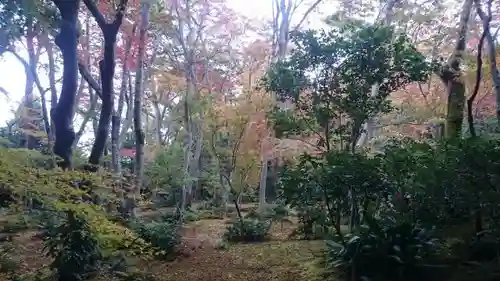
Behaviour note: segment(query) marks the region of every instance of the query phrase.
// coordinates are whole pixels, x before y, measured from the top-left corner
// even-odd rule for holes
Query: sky
[[[24,67],[12,54],[8,53],[0,57],[0,88],[9,93],[8,97],[0,93],[0,127],[4,126],[5,122],[14,116],[13,111],[17,106],[24,93],[25,81]],[[272,14],[272,0],[228,0],[228,4],[237,11],[248,17],[262,19],[270,19]],[[324,11],[333,11],[333,7],[327,5],[323,6],[321,16],[317,12],[308,18],[308,25],[312,27],[318,27],[322,22]],[[46,74],[42,72],[38,74],[40,81],[44,88],[48,88],[48,79]],[[24,57],[27,55],[21,49],[19,54]],[[296,20],[301,16],[300,11],[297,11]],[[41,59],[43,61],[43,55]]]

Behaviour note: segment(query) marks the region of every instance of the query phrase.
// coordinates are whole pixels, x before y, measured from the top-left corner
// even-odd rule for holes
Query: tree
[[[338,31],[330,31],[297,33],[294,38],[294,42],[298,47],[287,62],[277,64],[267,75],[266,82],[268,89],[274,92],[282,99],[290,99],[295,105],[294,113],[276,109],[274,116],[277,136],[296,135],[316,135],[318,146],[327,151],[333,149],[335,141],[343,143],[340,148],[353,150],[361,132],[361,125],[370,116],[389,109],[389,105],[386,99],[391,92],[413,81],[419,81],[427,76],[429,69],[422,55],[418,53],[405,36],[401,35],[392,42],[392,28],[375,25],[349,25]],[[371,82],[380,82],[380,88],[377,95],[370,95]],[[308,76],[307,71],[318,73],[315,77]]]
[[[53,0],[60,13],[61,17],[60,32],[55,38],[55,42],[61,51],[63,59],[63,79],[61,93],[56,107],[51,117],[54,121],[55,136],[54,153],[62,158],[61,167],[65,169],[71,168],[72,146],[75,139],[75,135],[72,124],[74,115],[74,111],[77,88],[78,65],[77,62],[77,41],[79,36],[78,25],[78,13],[80,2],[79,0],[73,0],[69,1],[63,0]]]
[[[136,177],[135,188],[133,196],[134,199],[140,197],[140,191],[143,182],[144,168],[144,147],[145,137],[142,128],[141,116],[142,116],[142,104],[144,90],[143,85],[144,81],[143,77],[146,35],[149,23],[149,18],[150,2],[147,1],[142,3],[141,12],[141,18],[139,32],[139,45],[137,59],[137,64],[138,68],[136,73],[136,77],[134,99],[134,127],[136,143],[135,158],[135,169]]]
[[[496,114],[498,122],[500,126],[500,73],[497,67],[496,58],[496,46],[495,39],[492,34],[490,30],[490,23],[492,20],[492,0],[490,0],[486,3],[487,7],[486,6],[487,13],[484,12],[481,6],[481,1],[475,0],[474,3],[475,3],[476,11],[482,23],[483,27],[483,33],[482,40],[486,39],[488,47],[487,52],[489,60],[489,68],[494,87],[493,87],[495,94],[496,98],[497,112]]]
[[[291,100],[296,108],[292,111],[286,111],[275,108],[273,117],[277,136],[298,135],[304,137],[313,136],[322,156],[336,150],[355,152],[357,142],[362,132],[362,125],[368,119],[382,112],[389,112],[390,104],[387,98],[390,93],[414,81],[425,81],[431,69],[422,56],[404,35],[395,36],[391,27],[377,25],[349,24],[338,30],[316,32],[312,31],[296,34],[293,41],[297,47],[292,53],[290,59],[276,64],[267,75],[265,82],[267,88],[283,100]],[[358,215],[357,201],[353,190],[348,190],[351,209],[351,227],[355,225]],[[378,91],[373,91],[373,84],[379,84]]]
[[[193,186],[199,177],[200,173],[199,161],[203,150],[203,118],[205,114],[203,108],[204,96],[217,91],[221,94],[230,87],[232,83],[222,83],[230,79],[218,79],[226,76],[220,75],[225,72],[221,69],[232,69],[223,62],[232,63],[232,60],[226,59],[231,56],[232,43],[245,29],[245,25],[236,20],[234,11],[228,8],[225,1],[207,1],[197,2],[181,0],[169,2],[160,18],[164,21],[168,21],[168,25],[164,24],[161,29],[162,41],[169,49],[164,51],[169,60],[169,66],[174,73],[179,73],[184,81],[185,87],[182,91],[183,118],[182,123],[182,128],[184,139],[185,154],[184,158],[185,182],[183,189],[183,197],[180,208],[182,212],[191,202]]]
[[[442,69],[440,73],[440,77],[446,88],[448,99],[446,122],[446,137],[450,138],[459,137],[461,133],[464,115],[465,97],[465,86],[462,80],[461,75],[460,62],[463,57],[463,55],[466,45],[466,39],[471,12],[473,4],[473,0],[465,0],[463,5],[462,12],[460,19],[457,40],[455,48],[446,65]]]
[[[128,0],[121,0],[118,5],[114,19],[111,23],[107,23],[106,19],[92,0],[84,0],[84,2],[96,21],[103,34],[104,40],[104,58],[99,63],[101,81],[102,97],[102,106],[99,119],[98,130],[89,158],[89,164],[94,165],[98,165],[105,148],[106,143],[109,133],[109,128],[111,120],[111,116],[114,109],[114,90],[113,83],[115,71],[115,52],[117,35],[125,14]]]
[[[216,100],[211,104],[207,114],[210,121],[207,125],[208,137],[213,155],[216,157],[221,180],[223,204],[227,204],[229,194],[234,195],[232,200],[237,206],[238,198],[251,187],[258,183],[258,177],[261,153],[260,149],[262,140],[267,132],[265,121],[260,113],[267,110],[266,106],[269,102],[264,93],[255,90],[251,88],[244,88],[238,97],[228,102],[221,100]]]
[[[290,34],[299,30],[303,27],[307,18],[323,1],[319,0],[310,1],[294,0],[287,1],[283,0],[272,0],[272,9],[273,15],[271,27],[272,33],[272,52],[270,57],[272,61],[278,61],[285,58],[289,49]],[[261,165],[260,188],[260,207],[261,211],[266,199],[266,194],[268,177],[269,163],[273,163],[271,166],[274,175],[276,176],[277,172],[277,159],[268,159],[267,154],[264,154]],[[297,15],[297,11],[301,8],[307,8],[296,25],[292,27],[293,18]],[[270,134],[262,143],[262,150],[266,150],[264,146],[272,146],[272,139]],[[283,108],[289,107],[288,106],[287,102],[278,104]]]

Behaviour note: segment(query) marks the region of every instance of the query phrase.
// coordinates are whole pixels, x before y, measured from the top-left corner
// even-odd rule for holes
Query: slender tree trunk
[[[53,115],[57,106],[57,98],[56,81],[55,77],[56,67],[53,47],[50,41],[49,42],[49,37],[48,33],[44,33],[40,36],[44,37],[42,39],[44,42],[44,46],[47,52],[48,64],[49,68],[48,72],[49,80],[51,102],[50,111],[50,116],[54,116]],[[49,131],[48,135],[49,143],[52,147],[55,136],[55,129],[54,120],[50,117],[50,122]]]
[[[121,128],[119,138],[119,147],[117,148],[121,149],[126,138],[128,131],[131,127],[133,125],[134,115],[134,108],[133,101],[132,97],[133,89],[131,81],[131,77],[130,72],[127,77],[128,89],[128,93],[130,93],[130,96],[126,95],[127,91],[125,91],[125,98],[127,106],[125,119]]]
[[[134,23],[131,34],[129,34],[128,39],[125,46],[125,51],[122,70],[120,92],[118,102],[118,106],[117,110],[113,110],[113,114],[111,122],[111,144],[112,166],[115,176],[120,183],[121,175],[121,157],[119,153],[121,148],[120,138],[121,116],[122,116],[125,102],[125,97],[127,93],[127,81],[129,74],[128,67],[127,63],[129,58],[132,42],[132,37],[135,33],[136,25]]]
[[[134,102],[134,126],[136,141],[135,168],[136,179],[134,193],[133,197],[136,205],[137,205],[137,200],[140,196],[140,191],[142,186],[144,169],[144,143],[145,137],[142,128],[142,101],[144,89],[143,90],[144,82],[143,77],[144,67],[145,45],[145,38],[149,23],[149,16],[150,2],[146,1],[142,3],[141,12],[141,17],[139,38],[138,59],[135,87]],[[135,216],[135,210],[131,213]]]
[[[81,124],[79,129],[76,133],[75,138],[73,145],[73,149],[75,149],[79,142],[85,131],[86,126],[93,116],[96,111],[97,104],[98,100],[97,101],[98,96],[96,92],[98,90],[94,90],[90,82],[87,81],[88,88],[89,102],[89,106],[86,113],[85,113]],[[91,65],[91,60],[89,51],[90,41],[90,15],[87,16],[85,31],[85,41],[83,45],[84,47],[84,56],[86,65],[89,66]],[[77,95],[77,100],[83,93],[84,77],[82,76],[80,80],[80,84],[79,89]],[[52,64],[55,64],[53,56],[52,58]],[[51,59],[49,57],[49,65],[51,64],[50,61]],[[77,109],[75,106],[75,110]],[[102,89],[101,94],[102,96]]]
[[[498,127],[500,130],[500,74],[497,65],[496,61],[497,57],[496,46],[496,38],[491,34],[490,27],[490,23],[492,19],[491,7],[492,5],[492,0],[487,1],[487,14],[483,11],[481,7],[481,3],[479,0],[475,0],[476,10],[483,24],[485,34],[485,38],[487,42],[487,49],[489,64],[490,72],[492,79],[494,87],[493,88],[495,93],[496,99],[496,106]]]

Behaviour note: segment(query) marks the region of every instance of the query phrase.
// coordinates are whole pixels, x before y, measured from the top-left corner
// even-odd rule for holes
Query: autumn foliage
[[[214,100],[207,115],[206,135],[213,146],[214,152],[222,161],[230,161],[233,170],[232,176],[236,188],[241,189],[257,185],[259,180],[259,174],[262,154],[267,152],[273,148],[268,146],[269,129],[266,124],[265,113],[270,104],[269,98],[265,93],[252,89],[245,88],[231,100],[218,99]]]

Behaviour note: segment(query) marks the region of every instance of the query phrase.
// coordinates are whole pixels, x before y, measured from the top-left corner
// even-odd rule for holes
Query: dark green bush
[[[0,273],[5,273],[13,277],[20,268],[20,260],[18,259],[18,255],[16,255],[16,250],[14,246],[11,242],[2,242],[1,246],[0,247]]]
[[[184,214],[184,221],[187,222],[192,222],[200,220],[199,213],[191,209],[188,209]]]
[[[51,266],[56,272],[59,281],[78,280],[87,280],[96,274],[100,267],[103,257],[98,240],[90,225],[84,217],[78,215],[73,211],[67,211],[65,217],[60,224],[47,224],[44,237],[43,236],[45,253],[54,259]]]
[[[269,233],[271,225],[271,221],[269,220],[245,219],[241,220],[237,219],[229,222],[224,237],[227,241],[234,242],[260,242],[264,241],[269,238]]]
[[[29,216],[22,214],[12,218],[12,220],[7,220],[7,221],[4,225],[2,230],[1,231],[5,233],[15,233],[27,230],[31,225],[32,221],[31,221]]]
[[[148,223],[137,222],[132,225],[132,228],[137,232],[139,236],[147,242],[151,243],[151,245],[157,248],[160,252],[159,256],[163,258],[169,258],[173,256],[176,252],[176,248],[180,243],[180,238],[179,226],[176,222],[172,221],[168,221],[160,222],[153,221]]]
[[[346,235],[340,243],[328,240],[328,265],[339,273],[347,280],[382,280],[386,281],[397,280],[430,280],[433,275],[438,275],[434,267],[428,267],[431,262],[435,264],[438,247],[435,241],[426,230],[407,222],[397,222],[394,218],[381,220],[368,219],[369,223],[359,229],[356,233]]]

